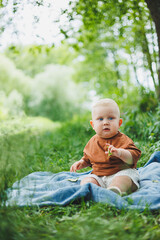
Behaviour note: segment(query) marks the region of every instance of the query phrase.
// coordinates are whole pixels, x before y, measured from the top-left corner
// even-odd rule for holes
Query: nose
[[[108,119],[104,119],[103,123],[105,124],[103,125],[108,125],[109,123]]]

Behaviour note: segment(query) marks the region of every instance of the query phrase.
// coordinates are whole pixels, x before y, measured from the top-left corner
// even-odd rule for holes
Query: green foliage
[[[72,205],[64,207],[47,207],[39,209],[9,209],[1,210],[1,229],[0,236],[5,240],[10,236],[10,239],[15,239],[19,240],[23,238],[28,240],[34,238],[35,240],[42,239],[57,239],[61,240],[76,239],[87,239],[91,240],[105,239],[123,240],[125,238],[131,240],[136,238],[139,239],[152,239],[159,240],[159,211],[157,214],[149,213],[141,213],[134,211],[125,212],[119,211],[104,204],[96,204],[91,202],[90,204]]]
[[[87,61],[88,63],[88,71],[98,74],[91,74],[90,80],[94,79],[96,83],[98,83],[103,93],[103,88],[109,85],[118,83],[119,80],[123,82],[134,78],[130,72],[134,72],[136,81],[140,86],[140,78],[138,72],[139,68],[143,69],[149,74],[144,77],[144,81],[147,85],[150,81],[153,84],[157,94],[157,98],[159,97],[158,92],[160,87],[157,80],[158,58],[158,44],[155,38],[155,29],[146,4],[143,0],[139,1],[127,0],[129,1],[122,1],[114,0],[108,1],[104,0],[100,1],[95,0],[91,1],[80,0],[78,1],[70,1],[71,8],[63,13],[69,18],[71,28],[65,29],[65,34],[72,32],[72,34],[68,34],[68,38],[70,37],[75,39],[73,46],[84,56],[84,66]],[[75,32],[71,22],[77,19],[82,22],[78,31]],[[111,78],[105,73],[111,69],[107,68],[107,62],[113,63]],[[92,65],[95,54],[97,63]],[[105,78],[106,85],[102,84]],[[124,59],[125,63],[120,60]],[[128,78],[126,79],[127,74],[128,72]]]
[[[62,124],[43,118],[28,118],[18,118],[6,121],[1,121],[0,134],[1,143],[0,148],[1,156],[0,163],[1,167],[0,172],[0,191],[9,186],[15,181],[30,173],[34,171],[47,171],[58,172],[63,170],[65,171],[69,170],[71,163],[72,162],[81,158],[83,151],[82,147],[85,143],[84,139],[91,136],[93,132],[89,126],[89,120],[86,121],[86,118],[82,119],[81,120],[84,123],[80,124],[80,119],[79,117],[75,117],[72,123],[67,122]],[[77,139],[77,133],[79,137]]]
[[[5,55],[13,61],[17,68],[22,70],[28,76],[33,77],[37,74],[42,72],[45,70],[45,66],[49,64],[54,64],[65,65],[69,66],[73,60],[75,58],[76,58],[77,54],[65,44],[64,44],[57,48],[53,46],[43,45],[38,45],[20,46],[16,46],[12,45],[5,49]]]
[[[24,115],[23,108],[23,98],[22,94],[21,94],[16,90],[12,90],[8,95],[8,97],[4,91],[1,91],[0,94],[0,119],[7,119],[9,115],[10,116],[20,116]]]
[[[87,85],[89,89],[94,89],[97,93],[98,94],[104,95],[105,93],[109,94],[114,92],[116,88],[121,88],[120,84],[121,85],[125,84],[129,85],[130,77],[128,73],[129,68],[128,70],[127,62],[122,57],[119,60],[117,56],[115,62],[112,55],[111,54],[110,59],[106,58],[107,54],[108,54],[107,51],[96,42],[93,42],[88,45],[87,49],[88,53],[81,56],[83,60],[79,62],[79,61],[74,65],[75,69],[74,80],[77,82],[85,82]],[[120,69],[124,69],[122,73]],[[82,49],[81,54],[83,54],[83,50]],[[123,77],[123,82],[122,80]]]
[[[82,214],[78,214],[73,217],[66,217],[62,218],[60,223],[58,226],[58,231],[57,236],[56,234],[57,239],[74,239],[74,235],[78,240],[85,239],[107,239],[134,239],[138,237],[138,239],[149,239],[149,237],[155,237],[155,239],[158,239],[159,232],[158,229],[158,221],[157,224],[157,230],[154,236],[153,232],[152,227],[154,220],[146,217],[145,216],[135,212],[128,212],[126,216],[122,214],[118,217],[119,216],[114,217],[114,213],[112,216],[110,211],[108,211],[108,206],[101,204],[97,204],[96,206],[94,205],[89,209]],[[147,229],[147,234],[143,227],[146,220],[146,225],[150,226],[151,234]]]
[[[54,123],[47,119],[38,117],[40,118],[24,118],[14,119],[6,121],[1,121],[0,128],[0,143],[1,141],[0,148],[1,156],[0,163],[1,167],[0,172],[0,181],[1,183],[0,188],[0,192],[5,188],[9,186],[18,178],[20,178],[25,175],[32,171],[36,170],[37,166],[40,171],[40,165],[43,169],[43,164],[41,163],[43,154],[48,151],[48,139],[50,139],[50,131],[54,131],[54,130],[59,128],[60,124],[58,123]],[[43,152],[39,160],[38,155],[42,150],[43,147]]]
[[[80,111],[80,104],[85,95],[85,91],[82,92],[82,88],[79,84],[75,84],[72,79],[73,70],[69,66],[59,65],[49,65],[43,66],[43,71],[39,68],[40,73],[33,78],[26,76],[22,70],[17,69],[11,60],[10,60],[3,55],[0,55],[1,62],[0,63],[0,69],[1,73],[0,80],[1,87],[0,96],[0,119],[5,119],[14,116],[21,116],[27,114],[34,116],[43,116],[48,117],[54,120],[59,120],[63,121],[67,119],[71,119],[75,112]],[[19,58],[19,62],[23,59]],[[23,65],[22,61],[21,63],[22,67]],[[28,56],[28,60],[30,59]]]
[[[24,115],[24,103],[27,102],[28,98],[30,97],[31,91],[31,78],[26,76],[22,71],[17,69],[13,63],[13,62],[3,55],[1,53],[0,58],[0,73],[1,71],[0,79],[0,83],[1,87],[0,92],[0,119],[5,119],[9,117],[7,116],[20,116]]]
[[[148,140],[153,143],[159,140],[160,140],[159,134],[160,130],[160,107],[158,107],[156,113],[154,112],[150,112],[142,113],[140,114],[138,110],[134,109],[132,111],[128,112],[127,112],[123,115],[124,123],[122,127],[123,131],[129,136],[133,136],[133,137],[147,142]]]
[[[7,95],[9,94],[15,89],[19,92],[26,96],[29,94],[30,90],[30,83],[31,79],[24,74],[21,70],[16,69],[16,68],[13,62],[6,57],[4,55],[0,54],[0,70],[1,74],[0,77],[1,91],[4,91]]]
[[[147,89],[143,88],[142,89],[141,87],[140,92],[141,97],[138,106],[139,104],[139,107],[140,111],[145,112],[151,111],[155,112],[156,108],[157,108],[158,104],[155,94],[156,93],[150,90],[148,92]]]
[[[126,1],[114,0],[104,1],[88,0],[70,1],[71,8],[68,13],[70,24],[76,15],[82,23],[79,30],[74,32],[75,27],[67,30],[65,25],[61,31],[67,37],[75,40],[71,47],[64,43],[58,48],[51,46],[11,46],[5,50],[5,56],[0,54],[0,69],[1,73],[0,80],[1,89],[0,96],[0,119],[6,120],[0,122],[0,150],[1,154],[0,163],[0,203],[6,199],[5,190],[17,180],[34,171],[50,171],[55,173],[63,171],[69,171],[71,165],[82,157],[83,149],[88,140],[94,133],[89,124],[90,115],[84,115],[79,107],[87,100],[85,93],[91,90],[97,93],[99,97],[110,97],[116,100],[120,106],[124,122],[120,130],[133,139],[136,144],[142,151],[142,156],[138,163],[138,167],[143,166],[148,160],[150,155],[155,151],[160,151],[160,140],[159,136],[160,128],[160,110],[155,99],[154,92],[135,86],[135,82],[131,82],[133,69],[138,85],[140,81],[137,72],[140,66],[150,71],[149,75],[154,79],[156,71],[157,58],[158,54],[154,28],[144,1],[138,1],[130,0]],[[64,207],[59,206],[38,208],[6,208],[0,205],[0,239],[47,239],[58,239],[62,240],[75,239],[151,239],[158,240],[160,235],[159,226],[160,212],[153,213],[147,209],[142,213],[135,211],[118,210],[106,204],[86,202],[82,199],[77,202]],[[36,116],[46,116],[54,120],[62,120],[61,124],[42,118],[25,117],[25,114]],[[85,90],[78,83],[83,81]],[[23,116],[23,118],[10,119],[14,117]],[[81,173],[91,169],[81,169]],[[15,12],[18,6],[15,0]],[[43,1],[36,1],[40,6]],[[73,48],[79,51],[76,54]],[[156,66],[153,72],[152,65]]]
[[[51,119],[56,121],[59,120],[64,121],[67,119],[71,119],[76,112],[80,109],[79,104],[83,97],[83,94],[80,86],[76,85],[71,79],[72,69],[66,66],[54,65],[48,65],[42,73],[37,74],[33,80],[32,89],[30,100],[28,104],[28,110],[25,110],[27,114],[35,115],[39,115],[51,118]]]

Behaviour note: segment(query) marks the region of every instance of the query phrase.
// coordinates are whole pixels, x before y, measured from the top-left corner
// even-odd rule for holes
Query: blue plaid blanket
[[[91,172],[79,173],[61,172],[56,174],[49,172],[34,172],[13,184],[12,188],[8,189],[7,192],[8,199],[6,203],[7,206],[38,206],[59,205],[64,206],[72,202],[76,202],[82,199],[85,201],[91,200],[95,202],[100,202],[108,204],[115,207],[119,209],[125,208],[126,209],[136,209],[143,210],[147,208],[152,210],[160,208],[160,151],[153,153],[149,161],[142,167],[138,169],[140,176],[140,189],[133,193],[127,196],[122,197],[111,191],[100,187],[94,184],[88,183],[82,186],[80,184],[81,179],[87,176]]]

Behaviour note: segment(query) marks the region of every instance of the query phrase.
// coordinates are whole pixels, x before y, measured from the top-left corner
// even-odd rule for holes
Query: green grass
[[[13,207],[0,207],[0,240],[11,239],[20,240],[24,239],[67,240],[97,240],[102,239],[125,240],[123,239],[132,240],[138,239],[143,240],[160,240],[160,210],[152,212],[146,209],[143,213],[136,210],[125,211],[116,209],[106,204],[90,202],[84,202],[83,199],[80,203],[70,204],[65,207],[56,206],[56,207],[31,208],[27,207],[23,208]],[[6,123],[1,122],[0,129],[0,136],[1,142],[0,146],[1,156],[0,164],[1,168],[0,177],[0,196],[2,201],[4,198],[4,189],[12,185],[17,180],[34,171],[49,171],[53,172],[68,171],[72,163],[81,158],[84,146],[88,140],[94,133],[90,127],[87,119],[77,118],[70,122],[61,124],[52,122],[48,119],[36,118],[26,118],[24,119],[15,119]],[[139,167],[144,165],[154,151],[159,149],[160,142],[153,143],[136,140],[135,141],[142,150],[142,157],[138,165]],[[85,171],[90,169],[88,168],[82,170]]]
[[[59,129],[61,123],[54,123],[48,119],[42,118],[27,118],[23,119],[15,119],[8,121],[4,122],[0,122],[0,151],[1,155],[0,160],[0,191],[5,187],[10,186],[16,180],[33,171],[44,170],[44,167],[46,155],[50,149],[51,140],[51,136],[55,130]]]

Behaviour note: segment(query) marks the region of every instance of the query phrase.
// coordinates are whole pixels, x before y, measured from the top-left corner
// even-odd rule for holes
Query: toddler
[[[96,133],[88,142],[84,149],[84,154],[82,158],[71,166],[70,171],[73,172],[89,166],[94,170],[86,177],[81,181],[81,185],[88,183],[92,183],[115,192],[120,195],[127,194],[136,191],[139,187],[139,175],[136,169],[136,165],[139,158],[140,158],[141,152],[134,144],[132,140],[127,136],[119,131],[119,129],[122,123],[122,119],[120,117],[120,111],[118,106],[116,102],[112,99],[106,98],[107,99],[102,99],[95,103],[92,109],[92,119],[90,123]]]

